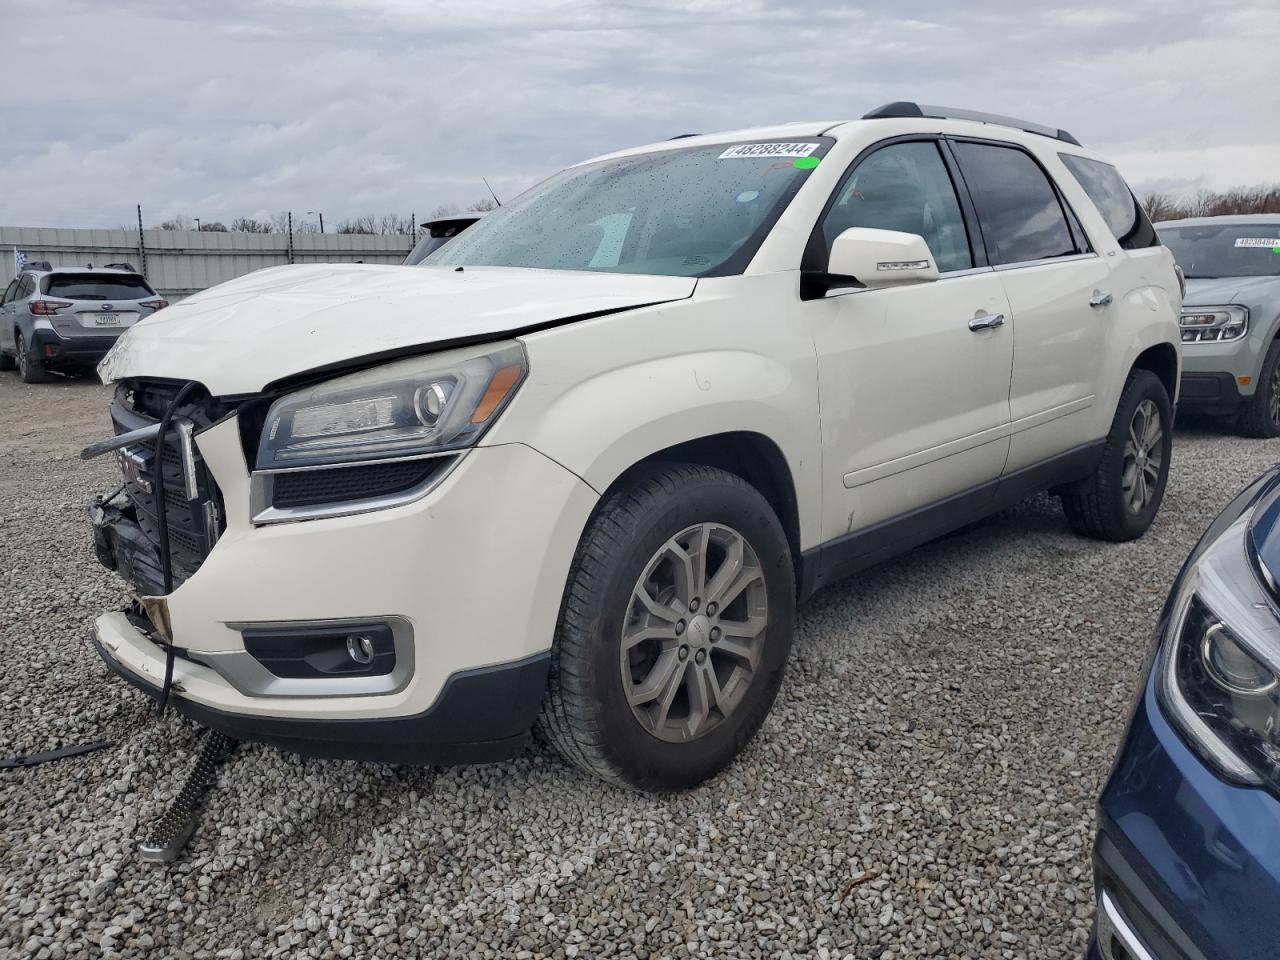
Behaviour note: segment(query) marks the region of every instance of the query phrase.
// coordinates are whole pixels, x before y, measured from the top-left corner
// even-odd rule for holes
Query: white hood
[[[125,332],[98,368],[105,384],[128,376],[196,380],[216,396],[254,393],[282,378],[363,358],[434,345],[500,337],[563,320],[687,298],[697,284],[694,278],[487,267],[413,267],[345,264],[273,267],[215,286],[151,315]]]

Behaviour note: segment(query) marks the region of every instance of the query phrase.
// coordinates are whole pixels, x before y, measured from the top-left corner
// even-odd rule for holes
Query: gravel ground
[[[106,430],[106,390],[88,380],[29,387],[0,374],[0,589],[7,615],[0,632],[0,757],[104,738],[118,741],[112,750],[0,775],[0,955],[217,957],[512,956],[1074,957],[1084,948],[1092,910],[1089,858],[1094,800],[1109,765],[1165,590],[1198,534],[1235,491],[1277,458],[1278,444],[1227,437],[1204,425],[1178,431],[1172,487],[1154,529],[1137,544],[1103,546],[1070,535],[1056,502],[1044,497],[820,594],[802,608],[793,665],[772,716],[748,751],[727,773],[689,795],[635,796],[587,779],[536,743],[510,764],[476,768],[416,769],[311,761],[248,745],[225,767],[202,827],[180,862],[167,868],[138,862],[133,844],[188,772],[198,744],[196,727],[174,715],[157,724],[142,697],[111,676],[84,642],[92,617],[127,600],[124,586],[93,559],[83,505],[115,480],[111,462],[81,463],[74,453]]]

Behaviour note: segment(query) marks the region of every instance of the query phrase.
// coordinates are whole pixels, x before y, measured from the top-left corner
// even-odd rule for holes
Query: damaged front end
[[[231,407],[210,397],[200,385],[134,380],[119,384],[110,408],[116,437],[85,449],[85,458],[112,451],[121,466],[122,486],[110,496],[96,498],[89,508],[96,554],[105,567],[118,571],[144,597],[164,595],[193,575],[213,547],[225,525],[222,497],[214,478],[204,464],[194,440],[196,434],[230,412]],[[168,420],[164,438],[160,438],[160,427]]]

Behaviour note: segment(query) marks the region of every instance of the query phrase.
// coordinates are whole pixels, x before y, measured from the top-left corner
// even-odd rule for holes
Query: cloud
[[[11,83],[0,131],[0,223],[105,226],[132,222],[135,202],[151,223],[178,214],[223,221],[281,210],[323,210],[328,222],[366,212],[418,213],[483,197],[482,174],[506,197],[568,164],[602,152],[683,133],[810,118],[849,118],[890,99],[914,99],[1022,116],[1063,127],[1114,158],[1138,188],[1169,183],[1222,186],[1280,178],[1276,135],[1262,119],[1280,116],[1280,23],[1271,0],[1223,0],[1210,11],[1193,0],[1134,0],[1122,8],[1092,0],[1039,12],[1011,0],[969,6],[920,0],[910,8],[753,0],[598,0],[194,0],[170,2],[71,0],[52,13],[42,0],[10,0],[6,60]],[[49,50],[76,51],[49,70]]]

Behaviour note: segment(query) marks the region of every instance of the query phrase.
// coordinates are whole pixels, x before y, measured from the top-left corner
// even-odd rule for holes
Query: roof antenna
[[[498,207],[501,207],[501,201],[497,197],[493,189],[488,183],[487,179],[482,176],[482,180],[489,191],[495,202]]]

